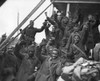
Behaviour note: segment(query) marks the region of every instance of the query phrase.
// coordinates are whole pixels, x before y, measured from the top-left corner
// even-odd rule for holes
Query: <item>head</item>
[[[43,55],[47,54],[46,53],[46,47],[44,46],[42,46],[41,53]]]
[[[57,14],[57,20],[60,21],[61,21],[62,17],[62,15],[60,11],[58,11]]]
[[[79,31],[79,26],[77,25],[73,28],[75,32]]]
[[[75,44],[79,43],[80,39],[80,36],[78,35],[74,35],[74,39],[73,37],[74,41]]]
[[[93,20],[93,16],[90,14],[89,16],[88,14],[88,19],[89,21]]]
[[[3,38],[5,40],[7,36],[5,35],[7,34],[3,34],[2,36],[2,40]]]
[[[28,52],[29,57],[33,57],[34,56],[35,48],[35,44],[34,46],[33,44],[29,46],[27,50]]]
[[[14,48],[12,47],[7,48],[7,52],[6,50],[7,54],[14,54]]]
[[[49,45],[52,45],[50,46],[55,45],[55,37],[51,37],[48,41]]]
[[[96,22],[96,20],[94,16],[93,15],[89,15],[88,18],[89,24],[93,26]]]
[[[32,41],[32,46],[36,46],[38,44],[34,41]]]
[[[52,59],[56,59],[59,55],[59,52],[57,48],[52,48],[50,51],[50,55]]]
[[[32,20],[30,20],[30,25],[34,26],[32,25],[34,25],[34,21]]]

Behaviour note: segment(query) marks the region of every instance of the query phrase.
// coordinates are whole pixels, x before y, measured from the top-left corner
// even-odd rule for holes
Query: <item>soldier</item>
[[[87,57],[83,49],[80,48],[80,44],[79,43],[81,39],[80,35],[79,34],[75,34],[77,35],[74,35],[73,42],[73,44],[71,44],[69,52],[68,51],[67,56],[75,62],[81,57],[86,58],[87,58]]]
[[[0,45],[7,37],[5,33],[4,35],[3,33],[2,38],[0,42]]]
[[[41,32],[46,28],[44,27],[48,24],[45,22],[44,22],[42,27],[39,29],[32,27],[34,26],[34,22],[31,20],[29,25],[27,25],[29,26],[25,28],[22,32],[22,36],[21,36],[20,40],[26,43],[27,45],[31,45],[33,43],[31,42],[35,40],[35,36],[37,32]],[[23,41],[23,40],[24,40],[25,41]]]
[[[93,54],[92,52],[93,60],[98,61],[100,61],[100,43],[97,43],[93,49]]]
[[[68,56],[72,58],[73,56],[74,60],[75,61],[81,57],[87,58],[85,51],[85,45],[87,40],[88,34],[88,28],[89,28],[87,23],[83,25],[83,27],[82,31],[73,33],[72,37],[72,41],[71,39],[72,43],[70,43],[70,46],[66,49],[69,51]]]
[[[24,56],[24,57],[21,64],[18,72],[16,78],[18,81],[27,81],[34,80],[35,79],[34,75],[35,71],[35,67],[38,67],[40,63],[40,61],[34,56],[35,50],[37,45],[35,43],[29,46],[28,47],[27,52],[27,56]]]
[[[5,46],[7,44],[4,45],[5,47],[1,50],[0,49],[0,54],[1,56],[6,53],[7,47],[8,46]],[[1,44],[5,41],[7,37],[6,33],[4,35],[3,33],[0,43]],[[7,42],[9,42],[8,40]]]
[[[65,29],[62,25],[62,21],[61,23],[63,16],[61,13],[61,12],[58,11],[54,19],[50,18],[47,16],[47,11],[45,14],[47,18],[47,19],[54,27],[53,31],[52,32],[52,36],[56,37],[55,38],[55,40],[57,44],[57,47],[58,49],[61,44],[60,45],[61,41],[61,40],[63,37],[64,33],[64,29]]]
[[[42,65],[41,66],[37,73],[37,75],[35,81],[56,81],[58,75],[59,76],[61,72],[62,63],[61,62],[61,58],[59,56],[59,52],[57,48],[50,47],[52,48],[48,51],[50,51],[50,55],[46,57],[36,54],[39,60],[41,60]]]
[[[2,66],[1,71],[2,69],[2,78],[3,80],[1,81],[8,81],[6,80],[10,81],[16,78],[15,77],[18,67],[17,69],[18,63],[17,57],[14,55],[14,49],[12,48],[8,48],[6,52],[3,56]]]
[[[95,22],[92,27],[93,32],[92,30],[93,35],[93,39],[95,44],[99,42],[100,42],[100,34],[98,29],[99,23],[100,25],[99,14],[97,12],[94,16],[94,22]]]

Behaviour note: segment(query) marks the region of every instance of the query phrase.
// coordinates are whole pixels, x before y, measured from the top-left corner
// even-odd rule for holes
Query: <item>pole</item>
[[[19,12],[17,12],[17,27],[19,24]],[[17,35],[19,32],[20,31],[17,31]]]
[[[17,14],[17,27],[19,24],[19,11]]]
[[[66,14],[67,17],[69,17],[70,5],[70,3],[67,3]]]
[[[40,14],[32,21],[34,21],[41,15],[51,6],[53,2],[51,2]]]
[[[9,41],[10,39],[19,29],[20,28],[21,28],[24,23],[35,13],[38,9],[45,1],[46,0],[41,0],[37,5],[26,17],[14,30],[8,37],[0,46],[0,48],[7,43],[8,39]]]
[[[33,21],[35,21],[42,13],[43,15],[43,11],[44,12],[52,5],[53,1],[40,13]],[[14,40],[11,41],[0,48],[1,51],[5,46],[6,46],[13,41]],[[19,32],[15,37],[14,39],[18,37],[20,34]],[[26,28],[28,26],[27,24]],[[23,30],[24,30],[24,29],[23,28]]]

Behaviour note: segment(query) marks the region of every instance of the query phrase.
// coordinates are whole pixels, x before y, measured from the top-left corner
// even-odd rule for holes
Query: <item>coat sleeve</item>
[[[47,24],[47,22],[44,22],[42,27],[40,29],[36,28],[35,27],[36,32],[41,32],[46,28]]]
[[[88,32],[89,34],[88,28],[84,27],[83,28],[81,32],[81,38],[82,36],[81,41],[83,45],[86,43],[88,36]]]
[[[46,27],[45,28],[45,33],[47,40],[50,36],[50,30],[49,29],[50,25]]]
[[[48,16],[47,19],[52,25],[56,25],[56,22],[50,18]]]
[[[35,56],[42,62],[48,57],[41,55],[41,47],[37,46],[35,50]]]
[[[45,28],[45,26],[42,26],[40,29],[36,28],[35,27],[36,31],[37,32],[42,32]]]
[[[72,45],[71,45],[67,53],[67,57],[72,57],[73,55],[73,49]]]
[[[57,66],[56,73],[56,75],[61,75],[62,71],[62,63],[60,61]]]
[[[70,46],[70,45],[72,42],[72,33],[68,39],[68,41],[66,45],[66,49],[69,50]]]

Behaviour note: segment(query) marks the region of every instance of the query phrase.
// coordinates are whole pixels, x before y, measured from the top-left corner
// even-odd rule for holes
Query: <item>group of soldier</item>
[[[99,24],[99,19],[98,14],[94,14],[94,15],[91,14],[86,17],[86,20],[82,20],[84,19],[82,15],[79,10],[76,10],[75,14],[73,15],[72,16],[70,12],[69,15],[69,17],[66,17],[62,11],[60,11],[54,12],[52,16],[50,17],[49,18],[46,11],[45,13],[46,19],[43,23],[43,26],[39,29],[34,27],[34,22],[31,20],[28,26],[24,29],[20,29],[21,35],[15,47],[9,48],[6,49],[5,52],[0,52],[0,53],[4,53],[0,56],[1,60],[0,66],[0,81],[56,81],[58,78],[62,73],[62,69],[66,64],[67,63],[75,63],[78,59],[82,57],[83,58],[89,60],[91,59],[94,60],[93,56],[92,58],[88,57],[92,55],[90,51],[92,49],[95,47],[96,43],[100,42],[99,32],[98,27],[100,23]],[[43,31],[44,29],[46,38],[42,40],[40,44],[37,44],[35,41],[35,37],[36,33],[41,32]],[[52,30],[49,29],[51,28]],[[95,60],[98,61],[100,60]]]

